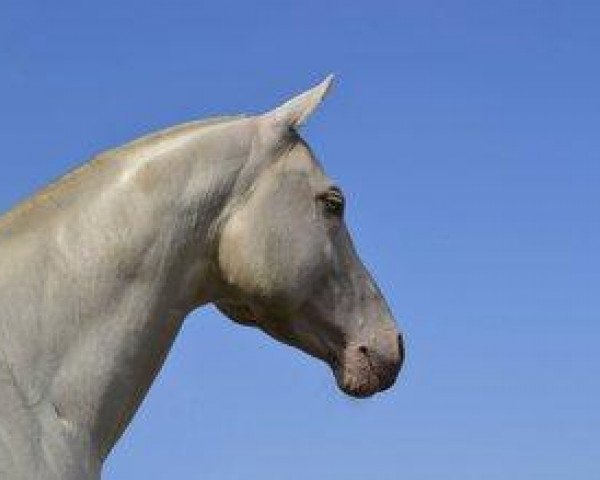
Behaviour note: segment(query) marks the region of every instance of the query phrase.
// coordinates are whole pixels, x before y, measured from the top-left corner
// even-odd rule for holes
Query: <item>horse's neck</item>
[[[212,139],[206,133],[193,142],[179,137],[170,147],[166,139],[145,150],[149,160],[135,149],[118,154],[123,165],[104,177],[90,170],[100,180],[95,188],[90,179],[82,178],[74,183],[86,186],[82,194],[53,192],[52,200],[58,207],[48,223],[1,246],[7,253],[0,261],[12,266],[12,280],[0,273],[1,306],[12,305],[6,318],[0,318],[5,335],[0,340],[5,347],[0,360],[9,365],[14,383],[27,407],[50,404],[63,424],[89,438],[98,456],[103,459],[123,431],[147,390],[189,310],[209,300],[211,295],[212,246],[206,237],[229,195],[235,176],[247,154],[248,142],[237,139],[219,149],[215,142],[221,142],[228,136],[217,131]]]

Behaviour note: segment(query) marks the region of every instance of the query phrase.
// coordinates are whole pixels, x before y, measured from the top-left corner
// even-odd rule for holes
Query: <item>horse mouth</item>
[[[339,389],[346,394],[355,398],[367,398],[381,391],[379,379],[377,377],[373,372],[365,372],[358,375],[350,373],[348,370],[342,367],[334,368],[334,374]]]
[[[330,362],[338,387],[346,394],[355,398],[366,398],[390,388],[395,382],[403,362],[403,352],[390,361],[384,361],[378,356],[361,347],[351,347],[346,348],[341,356],[341,362],[336,359]]]

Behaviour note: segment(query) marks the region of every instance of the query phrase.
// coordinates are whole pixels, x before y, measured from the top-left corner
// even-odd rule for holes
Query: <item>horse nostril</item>
[[[366,355],[368,354],[368,348],[366,346],[362,345],[361,344],[358,348],[358,350],[361,354]]]

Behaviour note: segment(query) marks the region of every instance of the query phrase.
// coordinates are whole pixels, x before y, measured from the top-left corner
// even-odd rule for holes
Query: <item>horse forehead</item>
[[[303,141],[299,141],[290,149],[289,153],[282,158],[279,165],[280,169],[284,174],[288,172],[297,173],[302,173],[316,189],[331,183],[321,165],[315,157],[309,147]]]

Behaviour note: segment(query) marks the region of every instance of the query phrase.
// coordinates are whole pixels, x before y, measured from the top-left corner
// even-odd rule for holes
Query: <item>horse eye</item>
[[[343,214],[345,205],[344,197],[340,191],[336,189],[332,189],[322,196],[324,204],[325,211],[329,214],[337,216],[341,216]]]

